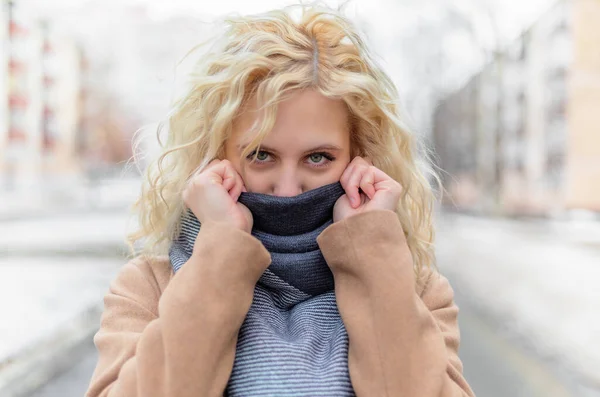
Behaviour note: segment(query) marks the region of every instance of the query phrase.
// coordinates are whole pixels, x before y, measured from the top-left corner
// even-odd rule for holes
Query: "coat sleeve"
[[[222,396],[232,369],[238,332],[252,301],[255,282],[270,263],[270,255],[258,240],[247,233],[226,225],[208,223],[202,226],[192,257],[171,280],[161,296],[147,260],[135,259],[126,265],[112,283],[105,297],[100,329],[93,338],[100,356],[85,396],[90,397],[179,397]]]
[[[322,252],[334,275],[337,304],[349,337],[349,351],[348,364],[352,384],[358,397],[365,396],[442,397],[475,396],[462,374],[462,364],[458,355],[460,336],[457,320],[458,308],[455,304],[453,291],[447,280],[437,272],[427,270],[425,287],[419,295],[413,269],[413,261],[400,223],[394,211],[376,210],[355,215],[329,226],[317,239]]]

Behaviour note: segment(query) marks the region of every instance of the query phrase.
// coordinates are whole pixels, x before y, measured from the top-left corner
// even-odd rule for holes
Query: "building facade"
[[[46,24],[28,20],[12,2],[2,2],[1,29],[0,38],[2,45],[0,52],[0,179],[2,188],[15,189],[36,186],[53,176],[75,174],[79,171],[75,147],[79,126],[81,94],[81,52],[74,41],[57,34]]]
[[[9,79],[9,75],[8,71],[9,63],[9,10],[7,5],[0,3],[0,153],[4,153],[6,149],[8,137],[8,131],[9,123],[8,116],[9,110],[8,105],[9,87],[8,89]]]
[[[572,29],[574,39],[573,58],[573,66],[569,75],[569,101],[567,105],[569,133],[567,137],[567,143],[570,153],[566,160],[566,199],[567,206],[589,208],[600,211],[600,33],[600,1],[584,0],[574,9]]]
[[[600,2],[593,0],[561,0],[529,29],[470,80],[467,85],[440,102],[434,116],[434,139],[440,165],[446,172],[443,177],[449,205],[473,212],[538,215],[559,215],[570,209],[600,210],[600,111],[600,55],[597,50],[600,46]]]

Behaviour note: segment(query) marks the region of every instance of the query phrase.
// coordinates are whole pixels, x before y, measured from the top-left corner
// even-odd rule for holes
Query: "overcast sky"
[[[450,2],[442,0],[355,0],[350,2],[349,10],[375,16],[389,20],[399,18],[397,14],[387,12],[390,7],[396,9],[404,6],[409,9],[418,10],[429,4],[436,6],[451,4],[467,13],[476,12],[480,9],[482,4],[490,4],[494,11],[502,21],[503,29],[509,34],[515,34],[531,22],[554,2],[553,0],[454,0]],[[119,7],[135,4],[143,4],[149,7],[151,14],[158,18],[181,14],[221,15],[232,12],[247,13],[260,12],[298,2],[293,0],[223,0],[213,1],[191,0],[102,0],[106,7]],[[95,0],[15,0],[20,4],[35,13],[59,12],[72,7],[78,7]],[[328,0],[324,3],[333,6],[338,5],[341,0]]]
[[[473,22],[476,36],[480,46],[489,50],[496,45],[496,39],[506,42],[512,40],[535,21],[547,9],[559,0],[349,0],[321,0],[321,2],[334,7],[342,3],[349,3],[346,8],[346,15],[351,18],[358,15],[362,23],[373,26],[373,40],[385,40],[392,32],[395,37],[403,36],[403,32],[409,36],[419,24],[425,23],[434,27],[442,14],[439,9],[452,8]],[[14,0],[20,9],[33,17],[40,16],[51,17],[69,12],[73,8],[81,8],[91,3],[95,4],[95,8],[115,9],[135,5],[144,6],[150,18],[160,20],[179,15],[194,15],[206,22],[211,22],[215,17],[230,13],[238,13],[245,14],[262,12],[299,2],[295,0],[218,0],[214,1],[196,0]],[[497,25],[493,28],[491,21]]]

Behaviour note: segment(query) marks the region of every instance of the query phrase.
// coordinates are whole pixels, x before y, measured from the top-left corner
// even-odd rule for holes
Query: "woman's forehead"
[[[279,103],[274,125],[263,141],[264,146],[281,146],[294,144],[298,146],[315,145],[330,145],[345,146],[349,135],[348,120],[348,111],[343,101],[328,98],[313,90],[303,90]],[[234,121],[232,138],[238,146],[248,145],[255,138],[261,121],[262,113],[256,110],[256,103],[245,106],[245,110]]]

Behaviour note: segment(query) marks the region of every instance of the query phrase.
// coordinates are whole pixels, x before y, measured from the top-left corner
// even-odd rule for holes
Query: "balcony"
[[[51,87],[55,84],[56,80],[55,78],[47,75],[43,77],[43,84],[45,88],[49,88]]]
[[[29,29],[19,23],[15,21],[11,21],[9,24],[9,37],[12,39],[20,38],[25,37],[29,34]]]
[[[49,131],[44,131],[42,143],[42,148],[47,151],[50,151],[54,149],[56,145],[56,141],[55,137],[50,134]]]
[[[43,47],[43,53],[46,55],[50,55],[55,53],[55,49],[53,45],[50,42],[46,41],[45,40]]]
[[[8,141],[11,143],[26,142],[27,140],[27,135],[25,131],[17,127],[10,127],[8,133]]]
[[[27,65],[26,63],[19,60],[14,59],[10,59],[10,60],[8,64],[8,69],[10,74],[21,74],[27,71]]]
[[[11,94],[10,96],[9,94],[9,99],[8,103],[10,109],[26,109],[29,105],[29,99],[25,96],[21,94]]]

